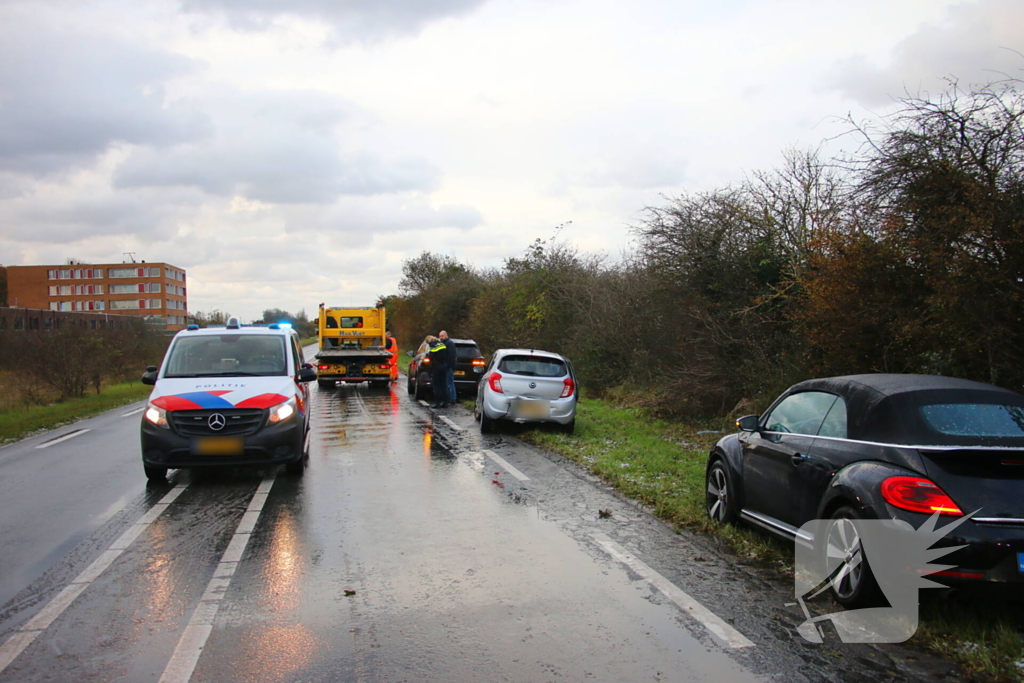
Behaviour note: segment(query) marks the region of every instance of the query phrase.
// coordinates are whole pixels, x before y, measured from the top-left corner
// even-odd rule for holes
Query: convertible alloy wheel
[[[851,506],[843,506],[834,512],[825,536],[825,575],[831,577],[831,585],[837,601],[847,609],[874,606],[884,603],[884,598],[871,570],[856,523],[861,517]]]
[[[717,460],[709,467],[707,475],[706,510],[709,518],[718,523],[729,523],[735,520],[736,516],[735,503],[729,476],[724,464],[721,460]]]

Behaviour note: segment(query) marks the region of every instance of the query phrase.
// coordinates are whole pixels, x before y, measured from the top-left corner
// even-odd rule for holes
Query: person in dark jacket
[[[448,400],[447,376],[448,366],[448,354],[445,342],[440,339],[436,339],[430,343],[429,357],[431,368],[431,387],[435,398],[432,407],[437,408],[446,407]]]
[[[447,403],[454,406],[457,401],[457,394],[454,379],[454,374],[457,362],[457,349],[455,343],[450,340],[446,330],[441,330],[438,337],[446,344],[448,369],[447,370],[446,383],[448,390]]]

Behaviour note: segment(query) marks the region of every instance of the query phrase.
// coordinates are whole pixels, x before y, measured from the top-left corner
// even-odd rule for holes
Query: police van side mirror
[[[415,355],[414,351],[410,350],[408,350],[406,355],[410,357],[415,357]]]
[[[316,380],[318,376],[316,369],[308,364],[306,364],[300,369],[298,378],[300,382],[308,382]]]
[[[157,370],[158,370],[156,366],[148,366],[145,373],[142,376],[141,380],[144,385],[155,385],[157,378]]]

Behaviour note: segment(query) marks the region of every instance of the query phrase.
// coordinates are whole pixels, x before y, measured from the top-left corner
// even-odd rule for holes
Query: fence
[[[62,312],[50,310],[6,307],[0,309],[0,332],[11,331],[49,331],[74,328],[89,329],[125,329],[145,324],[144,320],[136,316],[89,312]]]

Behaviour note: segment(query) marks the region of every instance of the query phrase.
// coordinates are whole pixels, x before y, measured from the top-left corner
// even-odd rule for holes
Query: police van
[[[194,324],[176,334],[159,369],[151,365],[142,377],[143,384],[154,385],[142,418],[141,447],[144,470],[148,480],[164,481],[168,469],[220,466],[284,464],[290,474],[302,474],[308,459],[309,411],[310,382],[318,378],[313,366],[304,362],[298,335],[288,324],[273,324],[266,327],[243,327],[232,317],[225,327],[199,329]]]

